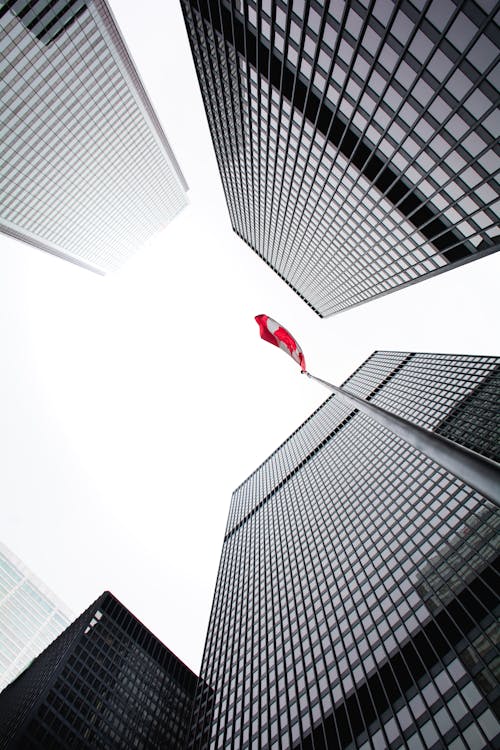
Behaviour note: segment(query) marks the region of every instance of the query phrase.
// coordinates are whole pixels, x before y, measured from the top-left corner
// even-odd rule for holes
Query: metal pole
[[[500,465],[493,461],[471,450],[444,437],[412,423],[347,391],[304,371],[306,375],[333,391],[340,400],[348,406],[359,410],[371,417],[382,426],[387,428],[418,450],[462,480],[485,497],[500,507]]]

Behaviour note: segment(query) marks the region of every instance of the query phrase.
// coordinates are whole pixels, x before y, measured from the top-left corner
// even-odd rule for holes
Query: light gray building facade
[[[73,620],[73,615],[62,601],[9,549],[0,542],[0,691],[20,674],[36,656],[48,646]]]
[[[186,204],[186,183],[109,8],[105,0],[71,0],[64,2],[7,0],[0,4],[0,231],[100,273],[116,269],[152,235],[162,229]]]

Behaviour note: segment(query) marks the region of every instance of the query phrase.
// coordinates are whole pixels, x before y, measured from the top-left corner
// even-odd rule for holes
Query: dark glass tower
[[[0,5],[0,231],[100,273],[116,269],[153,234],[163,228],[186,204],[186,183],[109,8],[105,0],[4,0]]]
[[[0,748],[26,750],[65,750],[72,747],[91,750],[99,748],[155,750],[162,748],[173,750],[184,750],[197,677],[148,630],[109,592],[105,593],[71,625],[9,686],[0,695]]]
[[[195,700],[191,741],[192,748],[290,748],[343,750],[448,748],[455,750],[500,747],[500,705],[498,635],[498,576],[499,514],[495,506],[451,474],[358,411],[351,411],[332,396],[233,493],[200,676],[214,693],[199,692]],[[498,410],[500,360],[492,357],[386,352],[376,352],[344,383],[349,390],[380,406],[499,461]]]
[[[186,24],[233,228],[322,318],[472,260],[498,249],[498,153],[494,150],[499,130],[497,105],[499,87],[497,6],[494,2],[437,0],[337,0],[327,3],[316,0],[181,0]]]

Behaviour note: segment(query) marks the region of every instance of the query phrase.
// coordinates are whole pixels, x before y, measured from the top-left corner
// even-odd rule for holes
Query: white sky
[[[500,253],[323,321],[314,314],[231,230],[179,4],[156,1],[146,14],[136,0],[111,0],[112,9],[190,187],[190,206],[120,271],[105,278],[0,235],[0,394],[2,419],[0,425],[2,539],[78,614],[106,588],[120,598],[157,636],[195,671],[199,669],[231,493],[329,394],[317,384],[300,376],[299,368],[286,355],[260,340],[254,314],[267,313],[287,327],[300,341],[310,372],[338,384],[376,349],[496,354],[498,349],[498,277]]]

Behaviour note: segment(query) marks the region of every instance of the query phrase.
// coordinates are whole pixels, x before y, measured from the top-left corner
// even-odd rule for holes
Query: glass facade
[[[336,0],[326,3],[315,0],[239,0],[181,0],[186,24],[233,228],[322,318],[499,249],[498,182],[500,159],[496,147],[499,130],[498,100],[499,78],[497,8],[495,2],[435,0]]]
[[[0,543],[0,691],[20,673],[47,646],[68,626],[72,619],[72,614],[64,604],[6,547]]]
[[[123,748],[184,750],[197,677],[148,630],[109,592],[105,593],[88,609],[13,683],[0,696],[0,748],[18,748],[22,750],[65,750],[69,747],[86,748]]]
[[[334,394],[233,493],[200,677],[213,693],[200,689],[195,700],[190,748],[285,748],[367,750],[391,748],[473,750],[500,746],[500,656],[498,650],[498,556],[500,515],[497,508],[464,483],[368,417],[339,403]],[[376,352],[344,383],[347,389],[414,422],[490,456],[494,430],[491,390],[497,382],[500,360],[493,357],[388,352]]]
[[[167,224],[186,204],[187,186],[105,0],[70,0],[66,2],[9,0],[0,3],[0,231],[102,273],[118,268],[141,244]]]

